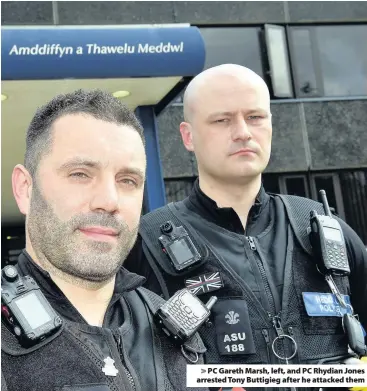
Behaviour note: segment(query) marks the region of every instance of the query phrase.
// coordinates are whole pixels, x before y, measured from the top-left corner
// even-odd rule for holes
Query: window
[[[190,194],[196,179],[195,177],[184,179],[165,179],[165,188],[167,203],[172,202],[180,201],[187,197]]]
[[[264,77],[262,63],[260,39],[260,28],[201,28],[200,30],[205,42],[206,52],[206,56],[205,69],[218,65],[228,63],[239,64],[248,67],[262,77]]]
[[[296,93],[298,97],[306,97],[319,96],[323,95],[323,90],[320,89],[321,82],[316,80],[316,67],[315,62],[316,60],[311,43],[311,31],[307,28],[295,28],[292,32],[292,41],[291,45],[293,57],[293,61],[296,61],[294,73],[294,77],[296,86]]]
[[[271,79],[274,97],[293,97],[292,85],[291,81],[289,65],[289,58],[285,32],[285,28],[281,26],[271,25],[265,25],[265,34],[268,57],[270,68]]]
[[[366,170],[341,172],[339,175],[342,194],[344,202],[345,215],[347,223],[355,230],[366,246],[367,246],[367,212],[366,214],[367,206],[367,168]]]
[[[335,173],[331,174],[325,173],[321,174],[312,174],[312,179],[311,183],[312,191],[312,198],[320,202],[321,202],[319,194],[320,189],[325,190],[329,206],[331,210],[336,212],[344,221],[345,219],[344,207],[341,190],[339,178],[338,174]]]
[[[310,198],[306,177],[305,175],[288,175],[280,178],[280,187],[281,193],[290,195],[294,195],[302,197]]]
[[[296,87],[296,93],[298,97],[311,96],[367,96],[367,52],[366,47],[367,25],[339,25],[337,26],[314,26],[294,27],[290,28],[290,37],[291,51]]]
[[[264,173],[262,176],[262,181],[264,188],[267,191],[265,192],[278,194],[280,193],[279,182],[279,176],[278,174],[274,174]]]

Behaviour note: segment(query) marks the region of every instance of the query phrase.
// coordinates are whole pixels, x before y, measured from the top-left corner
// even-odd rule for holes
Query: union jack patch
[[[193,277],[189,279],[185,280],[185,284],[192,294],[198,295],[206,293],[217,290],[223,287],[224,285],[220,276],[220,272],[213,273],[209,273]]]

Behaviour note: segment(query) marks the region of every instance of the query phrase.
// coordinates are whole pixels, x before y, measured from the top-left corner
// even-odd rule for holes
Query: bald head
[[[185,121],[180,124],[180,132],[185,146],[187,150],[194,152],[198,166],[199,177],[201,184],[206,181],[215,187],[216,183],[247,183],[255,178],[257,183],[269,160],[271,148],[272,129],[269,91],[265,82],[259,75],[247,68],[232,64],[227,64],[208,69],[194,78],[187,88],[184,97],[184,111]]]
[[[202,105],[206,105],[207,97],[215,95],[220,100],[222,94],[227,93],[231,89],[233,85],[240,85],[249,91],[255,91],[260,94],[269,105],[270,112],[270,97],[268,87],[262,78],[250,69],[236,64],[224,64],[207,69],[195,77],[189,84],[184,95],[184,118],[187,123],[192,121],[196,111],[200,109]]]

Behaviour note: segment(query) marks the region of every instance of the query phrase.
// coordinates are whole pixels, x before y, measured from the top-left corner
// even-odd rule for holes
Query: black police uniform
[[[147,277],[146,287],[167,297],[185,286],[194,287],[205,303],[211,295],[217,295],[219,300],[212,309],[211,322],[201,329],[200,333],[207,348],[206,363],[278,364],[285,362],[284,358],[289,357],[289,364],[308,363],[339,362],[348,355],[347,339],[342,327],[341,317],[337,316],[336,307],[332,307],[330,289],[323,276],[317,271],[315,260],[306,244],[307,234],[302,228],[308,222],[310,210],[316,209],[319,214],[323,213],[322,205],[311,200],[294,197],[293,208],[298,214],[295,220],[291,215],[289,206],[280,195],[267,194],[262,187],[250,211],[245,232],[235,211],[231,208],[218,208],[215,202],[204,194],[196,181],[192,193],[183,201],[155,210],[142,218],[140,236],[131,258],[125,264],[125,268]],[[354,312],[359,314],[362,325],[367,329],[367,255],[364,245],[353,230],[344,222],[338,219],[343,229],[351,270],[350,277],[334,277],[340,292],[350,297]],[[201,261],[188,270],[178,272],[172,266],[166,254],[161,251],[158,238],[161,234],[159,226],[167,220],[172,220],[176,225],[185,227],[202,257]],[[311,308],[305,306],[305,292],[313,301]],[[279,339],[274,343],[275,355],[272,346],[277,336],[285,334],[290,337]],[[217,291],[208,292],[223,284]],[[318,316],[309,316],[310,311]]]
[[[42,391],[46,390],[75,391],[163,391],[186,390],[186,366],[189,362],[182,353],[180,348],[171,344],[164,333],[156,329],[153,323],[151,309],[163,300],[160,297],[140,287],[144,281],[143,277],[128,272],[123,268],[117,273],[114,291],[103,321],[103,327],[90,326],[53,282],[49,275],[35,264],[25,251],[19,256],[18,269],[22,275],[28,275],[34,278],[48,301],[65,322],[61,331],[35,349],[26,349],[21,346],[13,334],[2,324],[2,390],[13,391]],[[203,363],[202,356],[205,348],[197,334],[188,344],[187,357],[197,358],[193,352],[198,353],[198,363]],[[139,292],[145,292],[142,297]]]

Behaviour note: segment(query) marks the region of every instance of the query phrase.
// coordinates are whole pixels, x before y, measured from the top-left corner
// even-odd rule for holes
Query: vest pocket
[[[348,350],[346,336],[343,334],[329,334],[329,335],[305,334],[303,330],[295,327],[293,329],[293,336],[297,343],[298,347],[297,353],[298,359],[301,364],[312,364],[314,365],[321,364],[323,360],[335,358],[335,362],[341,362],[341,360],[337,358],[348,354]]]

